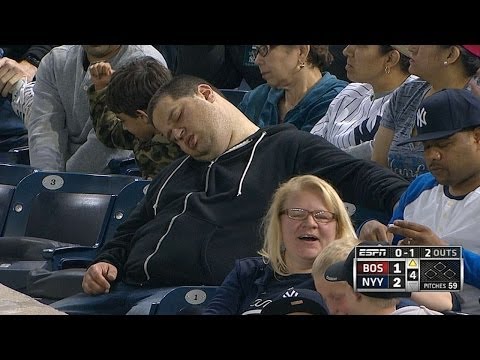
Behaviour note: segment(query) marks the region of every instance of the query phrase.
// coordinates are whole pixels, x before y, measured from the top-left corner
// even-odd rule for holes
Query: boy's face
[[[356,315],[357,297],[352,288],[347,282],[343,281],[335,282],[327,281],[322,277],[318,279],[316,275],[315,280],[315,284],[316,290],[323,296],[331,315]]]
[[[144,121],[139,117],[135,117],[128,115],[124,113],[117,113],[116,116],[121,120],[123,128],[132,134],[137,138],[141,140],[149,140],[153,137],[154,133],[154,127]]]

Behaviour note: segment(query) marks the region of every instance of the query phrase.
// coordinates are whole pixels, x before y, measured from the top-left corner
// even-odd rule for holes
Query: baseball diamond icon
[[[451,269],[441,262],[438,262],[431,268],[424,273],[426,277],[430,279],[431,280],[439,276],[444,276],[448,279],[454,278],[457,273]],[[443,271],[447,269],[445,272]]]

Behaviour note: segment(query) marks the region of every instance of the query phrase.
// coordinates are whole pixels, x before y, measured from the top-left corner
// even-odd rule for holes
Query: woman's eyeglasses
[[[267,56],[270,50],[273,45],[255,45],[251,48],[253,48],[253,50],[255,58],[256,58],[258,54],[262,56],[263,57]]]
[[[281,210],[280,215],[286,214],[290,219],[302,221],[306,219],[310,214],[317,223],[324,223],[322,224],[328,223],[332,221],[336,218],[336,214],[332,212],[324,210],[319,210],[309,211],[305,209],[299,208],[293,208],[289,209]]]

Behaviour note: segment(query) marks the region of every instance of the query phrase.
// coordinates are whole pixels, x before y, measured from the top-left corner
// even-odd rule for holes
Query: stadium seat
[[[18,183],[26,176],[38,170],[28,166],[22,165],[0,164],[0,236],[2,235],[7,215],[10,207],[11,201],[13,197],[14,191]]]
[[[130,176],[141,177],[141,172],[136,162],[136,159],[132,157],[133,158],[121,159],[113,159],[109,162],[108,166],[112,174],[128,175]]]
[[[226,99],[236,106],[238,106],[243,99],[244,95],[249,91],[244,90],[232,89],[221,89],[222,94],[224,95]]]
[[[357,206],[347,202],[344,202],[345,206],[354,226],[356,230],[365,222],[369,220],[375,219],[384,224],[387,225],[392,215],[388,213]]]
[[[35,172],[39,170],[28,165],[16,164],[0,164],[0,184],[16,185],[24,178],[28,175],[33,174],[31,173]]]
[[[206,307],[211,300],[215,295],[218,287],[216,286],[180,286],[173,289],[167,293],[165,295],[161,300],[152,304],[150,311],[150,315],[188,315],[201,314],[201,310]]]
[[[94,258],[103,244],[111,239],[119,225],[123,223],[128,217],[130,213],[143,198],[151,181],[147,180],[136,179],[124,187],[115,198],[115,201],[107,222],[105,232],[101,240],[97,242],[92,246],[80,246],[60,248],[55,248],[44,250],[44,256],[52,261],[52,270],[60,270],[70,268],[86,267]]]
[[[27,275],[27,282],[25,292],[32,297],[41,298],[42,302],[47,303],[51,301],[58,300],[82,291],[81,286],[82,279],[86,269],[95,257],[103,244],[112,238],[118,226],[126,220],[131,212],[142,199],[148,188],[150,181],[146,180],[137,179],[126,185],[115,197],[113,208],[109,215],[103,239],[92,246],[81,246],[59,247],[44,250],[44,257],[49,259],[50,265],[48,269],[42,268],[32,269]]]
[[[29,151],[29,147],[27,146],[22,146],[24,147],[13,148],[9,150],[7,151],[9,152],[0,152],[0,163],[7,164],[17,164],[30,165]]]
[[[44,268],[48,265],[43,256],[43,249],[67,246],[93,246],[102,241],[115,198],[114,197],[125,185],[133,181],[133,177],[123,176],[114,176],[38,171],[31,174],[21,180],[15,189],[4,227],[3,235],[0,239],[0,282],[15,289],[19,289],[25,285],[25,281],[8,282],[13,278],[26,280],[28,268]],[[29,267],[18,263],[23,261],[29,261]]]

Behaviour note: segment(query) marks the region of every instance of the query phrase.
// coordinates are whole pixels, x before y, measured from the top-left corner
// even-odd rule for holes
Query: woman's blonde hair
[[[336,226],[336,234],[335,239],[351,236],[356,237],[353,225],[343,202],[333,187],[325,181],[313,175],[300,175],[292,178],[279,186],[272,198],[271,204],[263,220],[262,226],[263,230],[264,242],[262,249],[258,252],[264,259],[265,261],[270,263],[274,271],[279,274],[285,276],[290,275],[284,256],[282,231],[280,217],[282,211],[288,198],[293,194],[302,191],[309,191],[320,195],[327,209],[335,214]]]

